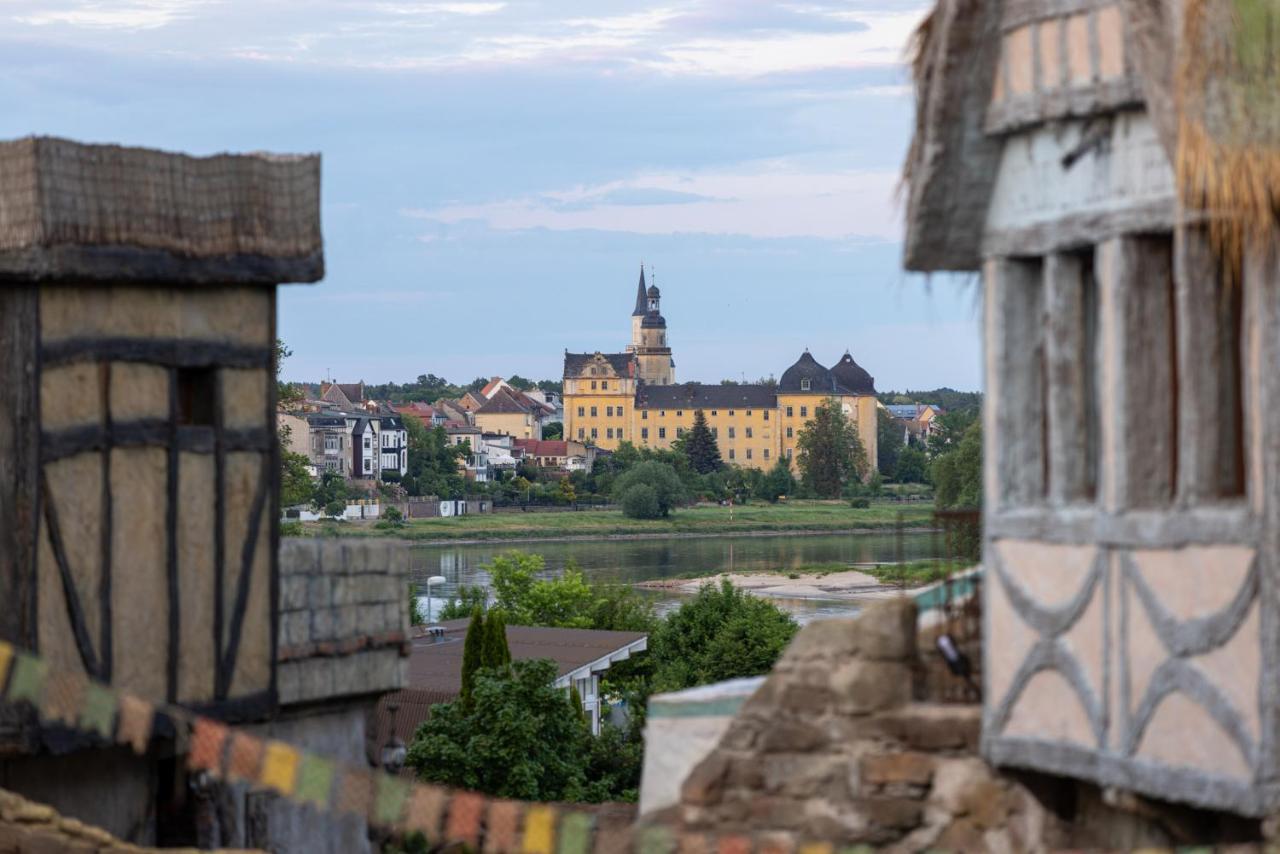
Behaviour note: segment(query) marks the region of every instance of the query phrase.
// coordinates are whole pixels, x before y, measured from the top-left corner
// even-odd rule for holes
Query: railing
[[[937,510],[934,515],[935,554],[939,555],[942,580],[916,595],[920,615],[920,670],[916,693],[918,698],[935,702],[960,703],[981,703],[982,665],[982,576],[980,561],[982,519],[980,511],[975,509]]]

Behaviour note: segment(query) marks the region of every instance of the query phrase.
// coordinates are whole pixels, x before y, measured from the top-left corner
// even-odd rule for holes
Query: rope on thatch
[[[1178,139],[1175,165],[1181,201],[1186,212],[1207,216],[1211,239],[1229,275],[1236,276],[1245,249],[1273,244],[1280,215],[1280,3],[1275,0],[1187,0],[1177,82]]]

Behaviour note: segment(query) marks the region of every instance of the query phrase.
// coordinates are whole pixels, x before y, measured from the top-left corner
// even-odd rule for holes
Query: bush
[[[647,460],[634,465],[614,480],[612,488],[614,497],[619,500],[635,485],[644,484],[652,489],[656,498],[660,515],[665,517],[680,503],[686,500],[685,487],[675,469],[669,464],[653,460]]]
[[[850,507],[857,509],[866,509],[870,507],[870,500],[865,497],[855,497],[850,500]]]
[[[300,536],[304,535],[304,531],[302,522],[295,520],[280,523],[279,532],[280,536]]]
[[[339,499],[334,499],[325,505],[324,510],[326,515],[334,517],[341,517],[345,511],[346,507],[346,501]]]
[[[640,519],[654,519],[661,518],[662,514],[657,493],[650,485],[642,483],[636,483],[622,494],[620,502],[622,511],[627,518]]]
[[[383,520],[394,523],[401,523],[404,519],[402,512],[397,507],[388,507],[381,515]]]

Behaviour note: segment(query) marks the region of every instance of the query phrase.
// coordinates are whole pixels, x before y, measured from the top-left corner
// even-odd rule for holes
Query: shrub
[[[865,497],[855,497],[850,500],[850,507],[857,509],[866,509],[870,507],[870,500]]]
[[[403,522],[404,517],[401,511],[395,507],[388,507],[381,515],[383,520],[394,523],[398,523]]]
[[[279,532],[280,536],[300,536],[304,535],[303,524],[299,521],[294,520],[280,523]]]
[[[650,485],[642,483],[636,483],[623,493],[621,499],[622,511],[627,517],[637,519],[656,519],[662,516],[657,493]]]
[[[636,464],[619,476],[614,482],[612,487],[615,498],[621,500],[632,487],[641,484],[646,485],[652,489],[656,498],[660,516],[667,516],[676,505],[686,500],[685,487],[675,469],[669,464],[653,460],[648,460]]]
[[[326,515],[336,517],[342,516],[346,508],[346,501],[339,499],[334,499],[326,504],[324,509]]]

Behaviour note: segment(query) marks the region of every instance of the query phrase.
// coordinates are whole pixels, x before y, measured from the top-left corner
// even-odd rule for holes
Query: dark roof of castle
[[[564,377],[576,377],[580,375],[583,368],[596,357],[596,353],[574,353],[566,352],[564,356]],[[628,377],[632,376],[631,366],[633,357],[631,353],[603,353],[601,354],[621,377]]]
[[[836,380],[831,371],[819,364],[806,349],[801,357],[783,373],[778,383],[778,393],[817,393],[834,394],[839,393],[839,388]],[[804,388],[802,382],[809,379],[809,388]]]
[[[854,360],[847,350],[841,360],[831,367],[830,371],[838,385],[851,392],[859,394],[875,394],[874,378]]]
[[[633,311],[633,316],[642,316],[647,313],[646,286],[643,264],[641,268],[635,307]]]
[[[691,382],[674,385],[639,385],[635,406],[642,409],[671,408],[705,409],[714,407],[721,408],[739,407],[744,408],[773,408],[776,404],[776,397],[773,387],[766,385],[728,385],[695,383]]]

